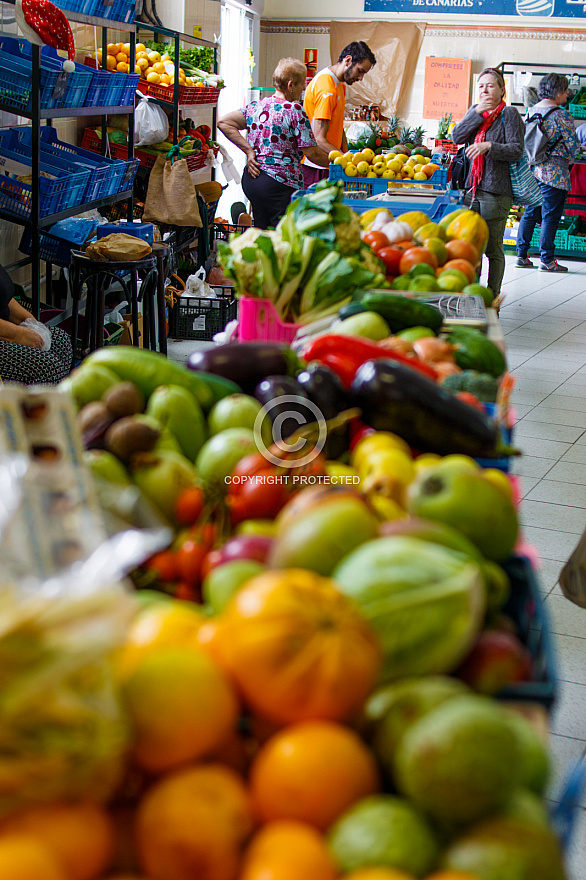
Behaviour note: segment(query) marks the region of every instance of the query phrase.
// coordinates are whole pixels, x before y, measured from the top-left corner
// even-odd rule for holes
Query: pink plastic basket
[[[292,343],[299,329],[299,325],[282,322],[270,300],[251,297],[244,297],[239,300],[238,331],[238,341],[266,341]]]

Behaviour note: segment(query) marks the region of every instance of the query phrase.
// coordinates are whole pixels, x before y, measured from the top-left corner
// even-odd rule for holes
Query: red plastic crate
[[[101,139],[95,131],[87,128],[84,132],[81,146],[85,149],[101,154]],[[128,160],[128,147],[124,145],[109,142],[110,154],[113,158]],[[139,160],[140,164],[147,168],[152,168],[156,161],[156,156],[139,150],[135,150],[134,157]]]
[[[220,92],[219,89],[209,87],[179,86],[179,105],[188,106],[202,104],[217,104]],[[173,88],[171,87],[149,83],[141,79],[137,87],[142,93],[172,104],[174,99]]]
[[[434,149],[439,149],[443,151],[455,155],[460,147],[449,140],[434,139]]]

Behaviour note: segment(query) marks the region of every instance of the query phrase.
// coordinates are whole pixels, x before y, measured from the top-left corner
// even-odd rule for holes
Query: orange
[[[117,62],[122,62],[126,63],[128,61],[128,57],[126,53],[123,51],[121,51],[117,53],[115,57]]]
[[[379,777],[374,757],[360,738],[354,731],[340,724],[324,721],[307,722],[287,727],[270,738],[260,749],[252,764],[250,776],[251,795],[256,812],[261,820],[293,819],[305,822],[321,830],[325,830],[356,801],[379,791]]]
[[[114,56],[122,51],[121,44],[117,43],[111,43],[107,45],[107,54]]]
[[[41,842],[31,835],[25,834],[8,834],[0,837],[0,879],[5,880],[69,880],[65,872],[51,851]]]
[[[161,84],[166,85],[170,85],[171,81],[171,80],[170,76],[166,74],[162,74],[161,77]]]
[[[380,664],[380,649],[374,633],[349,600],[339,592],[334,581],[305,570],[292,568],[265,572],[250,580],[231,600],[209,630],[213,635],[206,646],[235,679],[246,702],[254,713],[279,724],[315,719],[342,719],[350,717],[359,710],[375,682]]]
[[[136,822],[136,838],[141,868],[151,880],[216,880],[236,880],[243,847],[253,828],[251,807],[245,786],[237,774],[225,767],[215,764],[208,764],[188,768],[167,776],[149,789],[138,807]]]
[[[88,802],[56,803],[34,806],[9,818],[0,825],[0,833],[29,834],[49,849],[66,873],[68,880],[91,880],[101,875],[111,862],[114,844],[114,834],[112,821],[106,812],[96,804]]]
[[[334,880],[338,875],[335,864],[324,839],[314,828],[299,822],[289,821],[276,821],[263,827],[253,839],[245,855],[243,868],[238,880],[310,880]]]
[[[466,259],[451,259],[446,262],[442,268],[442,271],[448,271],[451,269],[455,269],[463,273],[468,279],[469,283],[474,283],[476,280],[476,271],[474,265]]]
[[[145,70],[149,67],[149,63],[147,58],[144,56],[139,56],[141,57],[137,57],[136,64],[136,66],[140,68],[140,70]]]
[[[195,647],[166,648],[143,658],[123,684],[122,693],[134,732],[132,755],[141,768],[153,773],[163,773],[210,754],[216,749],[235,727],[239,712],[238,701],[228,680],[204,649]]]
[[[127,43],[121,44],[121,51],[125,51],[126,55],[130,55],[131,47],[131,45],[128,41]],[[135,46],[135,50],[136,52],[136,48]]]
[[[160,75],[154,71],[150,70],[147,74],[146,78],[149,83],[155,84],[159,84],[160,82]]]
[[[414,876],[396,869],[382,867],[378,868],[366,868],[355,871],[345,875],[343,880],[415,880]]]
[[[125,643],[117,655],[116,666],[119,676],[125,678],[135,669],[142,658],[165,647],[178,647],[195,644],[198,631],[206,620],[193,603],[170,600],[147,607],[138,614],[127,631]]]
[[[146,45],[140,42],[136,44],[135,50],[137,54],[144,52],[146,53]]]
[[[128,63],[124,62],[118,62],[116,68],[117,72],[128,73],[129,69],[129,67]]]
[[[108,54],[107,57],[106,61],[106,65],[107,69],[112,71],[116,69],[117,61],[116,63],[116,58],[110,54]]]
[[[165,74],[167,72],[166,71],[164,63],[160,62],[156,62],[152,65],[152,69],[157,73],[161,74]]]

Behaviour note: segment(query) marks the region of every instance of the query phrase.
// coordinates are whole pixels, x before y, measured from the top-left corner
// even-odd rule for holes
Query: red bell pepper
[[[385,349],[373,343],[357,337],[333,334],[329,334],[315,338],[304,351],[303,356],[306,361],[317,360],[333,369],[348,388],[357,370],[366,361],[378,359],[394,360],[421,373],[433,381],[437,381],[437,375],[434,369],[428,365],[394,351]]]

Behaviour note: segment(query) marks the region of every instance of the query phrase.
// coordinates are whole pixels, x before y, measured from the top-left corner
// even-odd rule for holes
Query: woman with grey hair
[[[569,83],[567,77],[552,72],[541,79],[538,89],[539,102],[529,109],[527,116],[528,121],[536,112],[542,115],[541,125],[548,138],[549,148],[546,160],[531,169],[539,182],[543,201],[541,206],[526,207],[519,226],[517,241],[517,257],[516,266],[520,268],[533,268],[534,264],[528,257],[528,250],[536,224],[541,224],[539,248],[540,252],[539,270],[549,272],[568,272],[567,267],[560,265],[555,258],[555,235],[562,215],[567,193],[571,189],[570,164],[580,153],[580,142],[576,136],[572,116],[560,106],[567,102]]]
[[[499,296],[505,268],[503,240],[506,223],[513,201],[513,196],[510,175],[510,163],[519,161],[523,153],[524,132],[522,119],[515,107],[507,106],[505,100],[505,82],[501,72],[493,68],[485,68],[478,77],[479,102],[469,109],[463,118],[452,131],[452,141],[457,144],[468,144],[465,153],[472,162],[466,183],[466,202],[485,219],[489,232],[486,254],[489,263],[488,284],[495,296]]]
[[[303,188],[301,158],[305,155],[313,162],[327,168],[329,156],[318,147],[307,115],[300,100],[304,88],[307,71],[305,64],[294,58],[285,58],[280,60],[273,74],[274,95],[249,104],[241,109],[227,114],[218,121],[218,128],[227,138],[246,154],[247,164],[242,177],[242,187],[252,206],[254,225],[264,229],[275,226],[285,211],[295,190]],[[240,132],[245,129],[247,134],[245,138]]]

